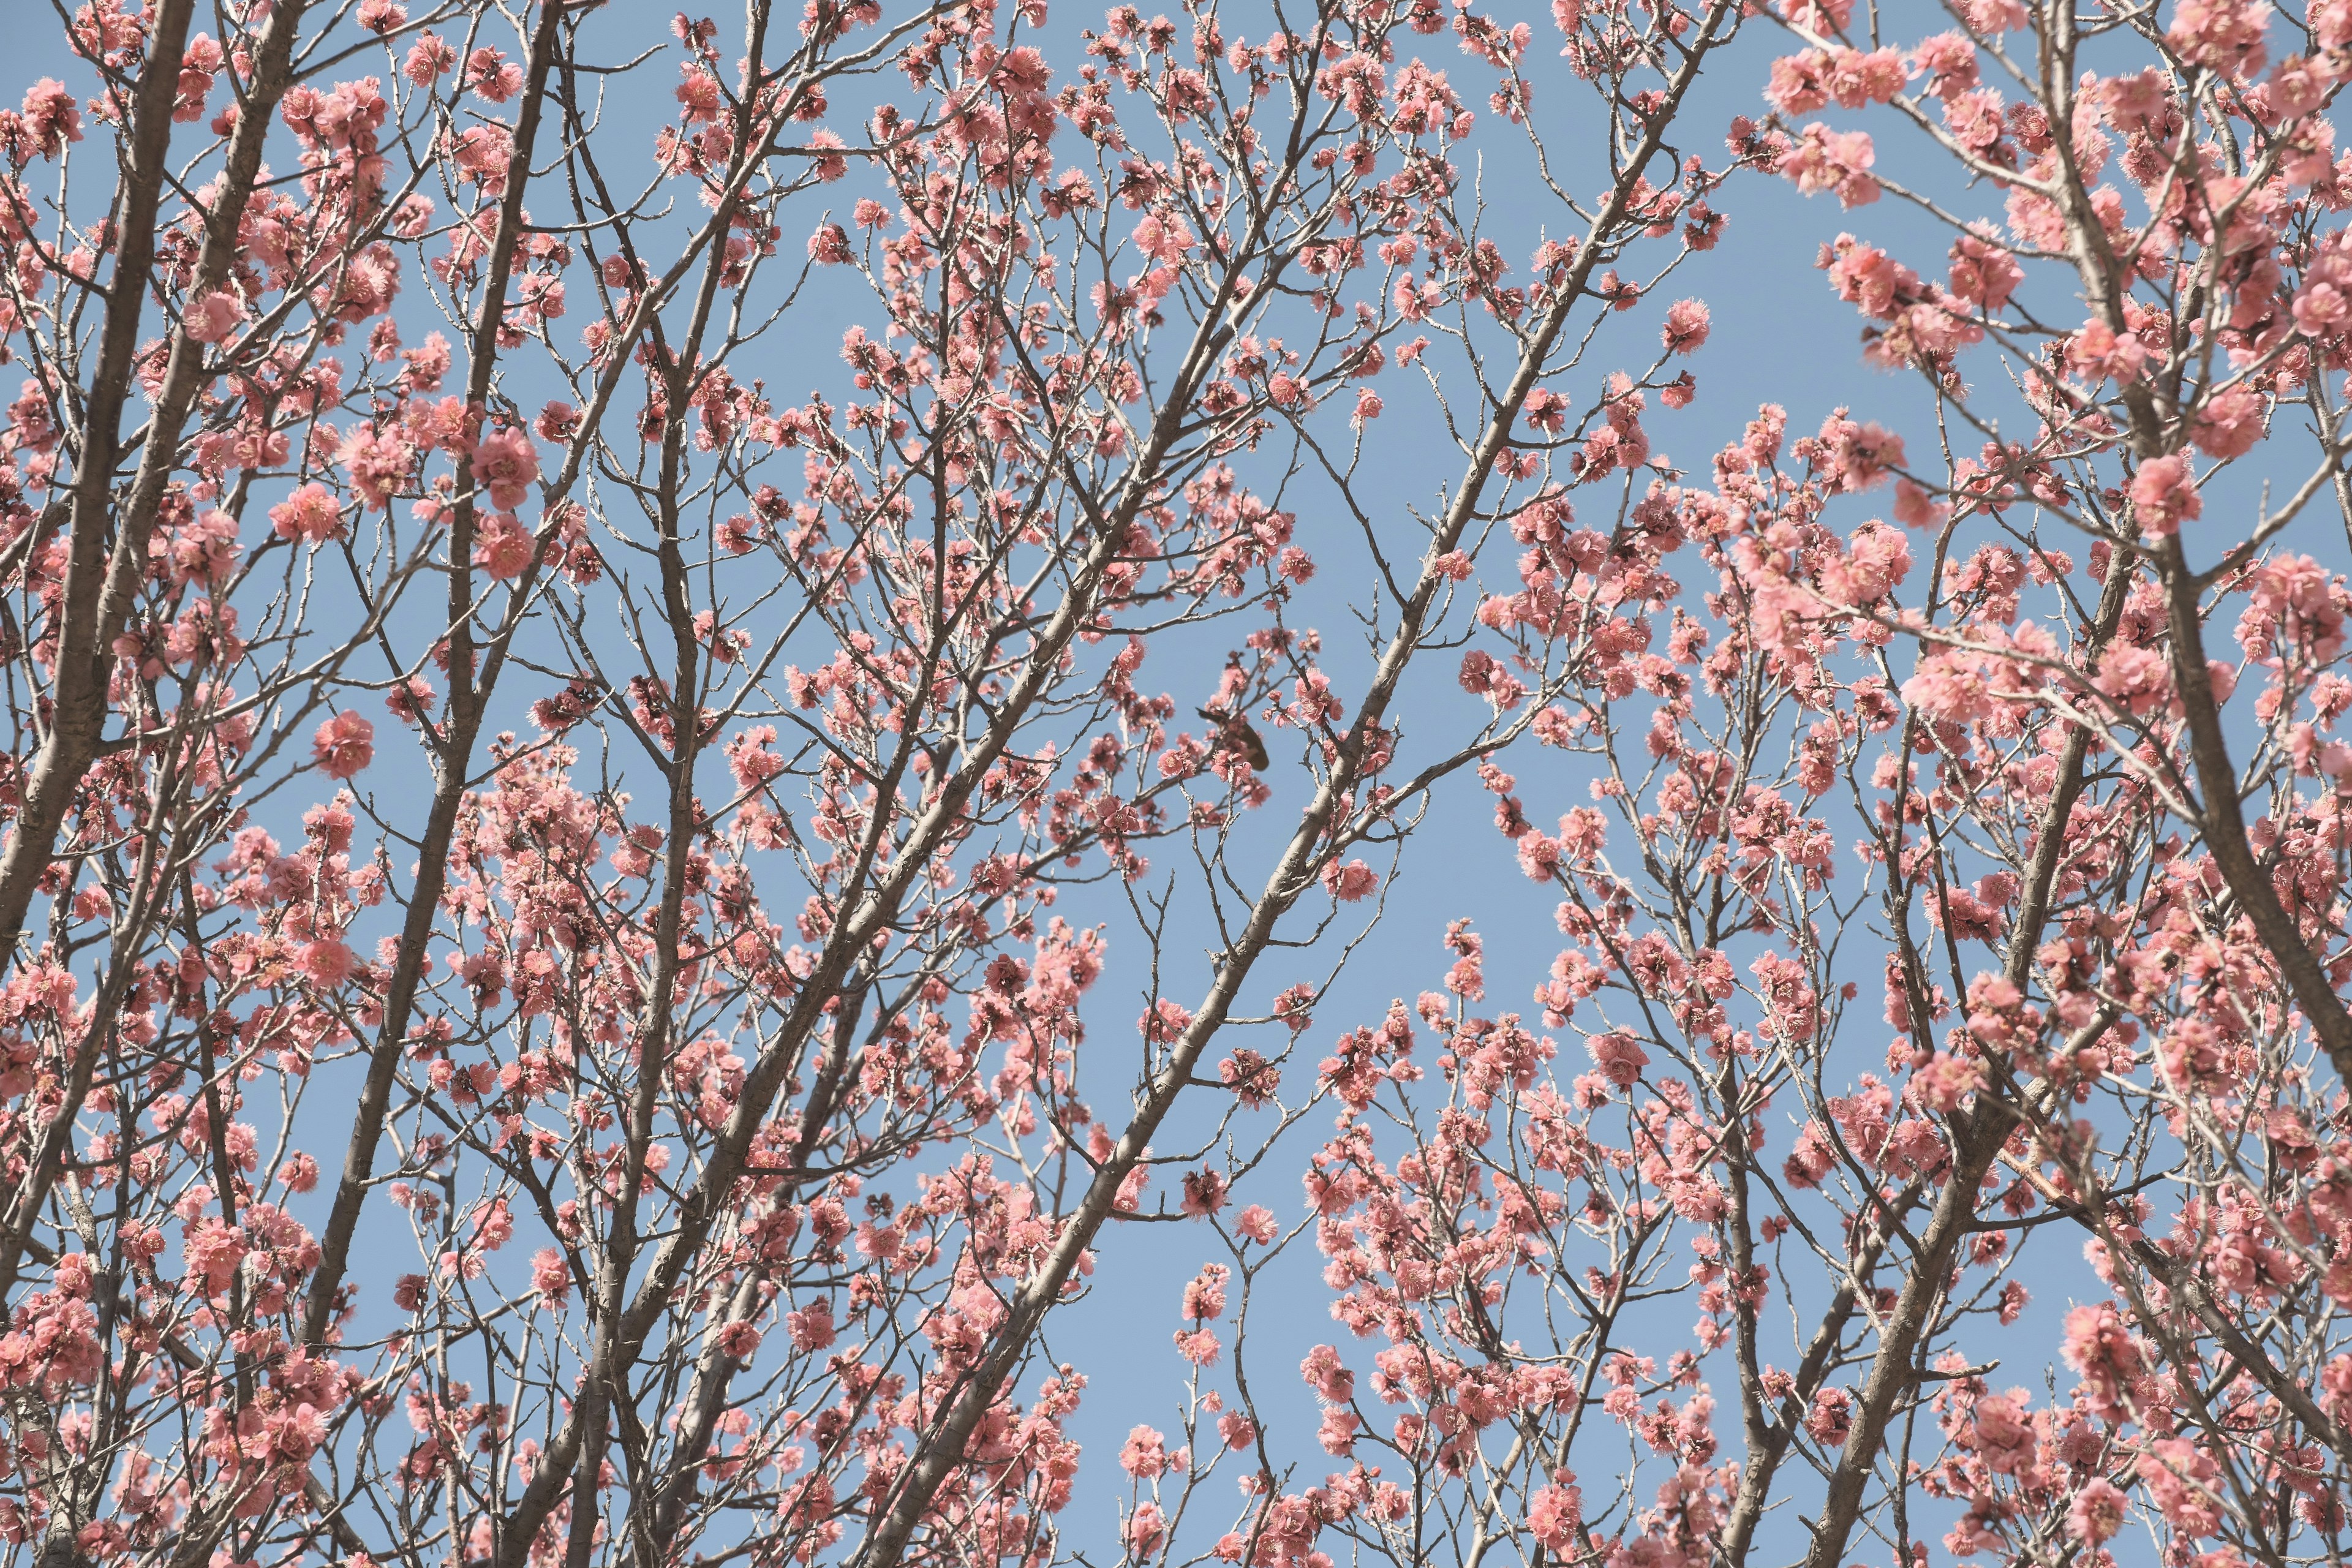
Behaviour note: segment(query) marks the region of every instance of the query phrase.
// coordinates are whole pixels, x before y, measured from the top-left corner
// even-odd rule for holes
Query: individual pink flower
[[[1378,887],[1378,875],[1360,859],[1351,859],[1344,865],[1336,864],[1327,867],[1322,876],[1323,886],[1336,900],[1345,902],[1359,901],[1371,894]]]
[[[324,1443],[328,1429],[324,1415],[314,1405],[307,1402],[274,1413],[267,1419],[268,1450],[272,1458],[294,1464],[305,1462]]]
[[[1933,1054],[1927,1065],[1915,1070],[1914,1084],[1918,1100],[1927,1108],[1948,1114],[1968,1096],[1981,1087],[1982,1072],[1979,1063],[1947,1051]]]
[[[515,426],[500,426],[483,435],[474,448],[468,470],[478,483],[488,489],[493,507],[508,511],[523,504],[528,497],[530,484],[539,477],[540,469],[536,448],[526,432]]]
[[[2263,37],[2269,6],[2259,0],[2178,0],[2167,38],[2185,60],[2209,67],[2222,77],[2259,72],[2265,59]]]
[[[2127,1500],[2124,1493],[2104,1479],[2094,1479],[2077,1489],[2067,1511],[2068,1525],[2075,1536],[2095,1546],[2114,1537],[2122,1527]]]
[[[1148,214],[1138,222],[1133,237],[1139,248],[1154,261],[1175,261],[1192,247],[1196,240],[1190,231],[1181,222],[1170,222],[1154,214]]]
[[[2140,1466],[2151,1503],[2179,1535],[2200,1540],[2218,1532],[2221,1516],[2215,1505],[2213,1483],[2220,1474],[2215,1459],[2194,1442],[2182,1438],[2162,1438],[2152,1442]]]
[[[1711,330],[1711,313],[1706,302],[1696,300],[1682,300],[1669,307],[1662,334],[1663,345],[1668,353],[1686,355],[1694,353],[1706,342]]]
[[[1589,1042],[1588,1050],[1596,1066],[1611,1082],[1620,1088],[1629,1088],[1636,1083],[1649,1058],[1632,1035],[1618,1031],[1595,1037]]]
[[[824,223],[817,226],[812,233],[806,244],[807,254],[814,262],[825,266],[845,265],[854,259],[855,254],[851,247],[846,230],[838,223]]]
[[[415,449],[398,425],[388,425],[381,429],[373,422],[362,423],[348,435],[338,450],[337,459],[351,475],[353,489],[369,510],[383,510],[393,496],[404,487],[415,459]]]
[[[1880,247],[1865,244],[1843,234],[1824,250],[1822,264],[1840,299],[1855,305],[1862,313],[1878,320],[1894,320],[1924,296],[1917,274]]]
[[[2062,1358],[2080,1374],[2096,1409],[2119,1409],[2116,1397],[2126,1384],[2140,1373],[2143,1363],[2140,1346],[2112,1301],[2075,1307],[2066,1315]]]
[[[1829,449],[1831,464],[1843,486],[1852,491],[1871,489],[1883,482],[1906,461],[1904,439],[1874,422],[1860,423],[1834,418],[1825,421],[1821,437]]]
[[[2132,76],[2115,76],[2099,84],[2096,96],[2111,126],[2126,132],[2153,131],[2160,125],[2171,100],[2168,79],[2151,66]]]
[[[566,441],[578,427],[579,413],[570,403],[552,399],[543,406],[534,424],[535,432],[543,439],[553,441]]]
[[[174,531],[170,547],[171,572],[175,584],[199,581],[215,586],[226,581],[236,566],[238,554],[236,519],[224,511],[212,508]]]
[[[420,392],[438,391],[452,363],[452,347],[444,333],[429,331],[421,344],[399,351],[404,368],[397,383],[402,388]],[[461,424],[463,405],[453,398],[445,402],[444,421],[455,418]],[[416,424],[418,412],[424,405],[412,405],[407,416],[413,426]],[[436,437],[434,434],[420,430],[419,437],[432,443]]]
[[[1135,1555],[1140,1557],[1152,1552],[1165,1532],[1164,1514],[1157,1502],[1144,1501],[1137,1506],[1129,1521],[1128,1538]]]
[[[484,1250],[494,1251],[501,1249],[513,1237],[514,1223],[511,1206],[506,1198],[499,1197],[478,1205],[472,1215],[476,1243]]]
[[[489,47],[473,50],[467,62],[466,82],[470,89],[491,103],[504,103],[515,96],[522,87],[524,74],[520,65],[504,60],[499,51]]]
[[[2105,322],[2093,319],[2078,330],[2065,350],[2068,368],[2095,384],[2110,377],[2120,384],[2137,380],[2147,360],[2147,350],[2137,338],[2116,333]]]
[[[331,988],[342,983],[356,968],[356,957],[348,945],[335,938],[320,938],[306,943],[299,952],[297,964],[306,978],[319,987]]]
[[[212,1298],[225,1293],[249,1249],[242,1234],[218,1220],[206,1220],[194,1228],[187,1236],[184,1248],[190,1278],[201,1282],[205,1295]]]
[[[2310,281],[2295,295],[2291,308],[2297,328],[2308,337],[2324,340],[2334,339],[2352,328],[2352,288],[2340,287],[2334,279],[2342,275],[2331,268]],[[2321,258],[2323,266],[2331,259],[2326,252]]]
[[[66,144],[82,141],[79,109],[72,92],[60,82],[46,76],[27,89],[22,102],[23,126],[43,157],[54,159],[61,154]]]
[[[1345,1403],[1353,1396],[1355,1374],[1341,1363],[1337,1348],[1328,1344],[1315,1346],[1301,1363],[1302,1377],[1322,1400],[1333,1403]]]
[[[2019,1460],[2033,1452],[2034,1436],[2032,1422],[2025,1414],[2025,1405],[2014,1394],[1987,1394],[1976,1402],[1976,1412],[1961,1437],[1999,1474],[2016,1474]]]
[[[1168,1468],[1163,1435],[1149,1426],[1138,1425],[1132,1428],[1119,1455],[1119,1466],[1130,1476],[1142,1480],[1155,1479]]]
[[[412,677],[394,683],[385,695],[385,705],[403,723],[416,724],[432,710],[436,694],[431,685],[421,677]]]
[[[674,91],[682,110],[682,119],[688,124],[715,124],[722,118],[723,100],[718,80],[706,69],[689,62],[681,62],[682,79]]]
[[[1851,1429],[1852,1422],[1851,1397],[1844,1390],[1831,1388],[1818,1391],[1805,1419],[1805,1429],[1816,1441],[1832,1447],[1842,1446]]]
[[[1867,132],[1834,132],[1817,122],[1805,127],[1801,137],[1777,161],[1776,171],[1797,184],[1801,194],[1808,195],[1833,191],[1845,209],[1875,202],[1880,195],[1879,184],[1868,172],[1875,160],[1872,139]]]
[[[542,1307],[551,1310],[562,1305],[569,1291],[571,1278],[564,1256],[557,1247],[550,1247],[539,1250],[532,1258],[532,1286],[541,1296]]]
[[[1223,1173],[1213,1171],[1198,1171],[1185,1173],[1182,1184],[1182,1213],[1197,1217],[1205,1216],[1221,1211],[1226,1205],[1228,1183]]]
[[[1792,116],[1816,111],[1828,104],[1829,93],[1825,79],[1826,52],[1811,49],[1774,59],[1763,96],[1783,114]]]
[[[1868,51],[1839,47],[1829,51],[1827,85],[1833,99],[1843,108],[1853,109],[1888,102],[1904,88],[1906,68],[1899,52],[1890,47]]]
[[[2168,706],[2172,697],[2171,669],[2168,658],[2155,649],[2126,644],[2111,647],[2101,658],[2092,685],[2138,718]]]
[[[1900,532],[1875,520],[1863,524],[1849,540],[1847,554],[1824,565],[1821,576],[1822,592],[1841,605],[1868,606],[1875,604],[1904,581],[1912,563],[1908,544]]]
[[[1967,36],[1953,30],[1929,37],[1914,48],[1909,64],[1912,71],[1927,80],[1926,91],[1948,100],[1976,87],[1979,78],[1976,46]]]
[[[1561,857],[1561,845],[1558,840],[1538,831],[1527,831],[1517,840],[1517,856],[1521,869],[1529,879],[1547,884],[1553,879]]]
[[[346,711],[331,716],[319,726],[313,740],[314,758],[321,770],[336,779],[348,779],[368,766],[373,759],[373,726],[370,721],[357,713]]]
[[[830,1300],[820,1299],[810,1306],[786,1314],[785,1326],[795,1350],[804,1353],[827,1348],[834,1342],[836,1333]]]
[[[2195,520],[2201,512],[2201,503],[2188,460],[2176,453],[2148,460],[2141,465],[2130,486],[2129,494],[2142,532],[2161,538],[2175,533],[2181,520]]]
[[[1587,863],[1606,846],[1606,818],[1591,807],[1580,806],[1570,809],[1558,823],[1559,840],[1563,854],[1579,864]]]
[[[1189,1009],[1171,999],[1162,998],[1139,1018],[1138,1028],[1146,1040],[1154,1043],[1168,1043],[1178,1039],[1191,1025],[1192,1016]]]
[[[504,581],[517,577],[530,567],[537,548],[532,534],[510,512],[498,511],[478,520],[471,562],[494,579]]]
[[[198,296],[189,301],[184,312],[184,324],[188,337],[196,342],[209,343],[225,342],[234,334],[246,314],[243,303],[236,295],[225,290],[212,290]]]
[[[1948,507],[1934,499],[1920,486],[1910,479],[1897,479],[1893,510],[1896,520],[1906,527],[1922,529],[1939,526],[1948,512]]]
[[[301,539],[316,545],[342,536],[343,520],[338,500],[326,487],[314,481],[300,488],[289,498],[269,510],[268,515],[277,536],[290,541]]]
[[[458,58],[455,47],[436,34],[428,31],[421,36],[409,50],[403,64],[403,73],[412,84],[419,88],[430,88],[438,77],[452,69]]]
[[[1949,285],[1951,292],[1970,304],[1990,312],[2003,309],[2023,279],[2023,270],[2011,253],[1995,240],[1974,234],[1964,234],[1951,247]]]
[[[820,182],[828,183],[841,179],[847,172],[847,160],[833,150],[846,146],[839,133],[828,129],[818,129],[809,133],[808,145],[818,153],[814,160],[815,172]]]
[[[1571,1484],[1541,1488],[1529,1498],[1528,1520],[1529,1530],[1539,1543],[1555,1554],[1569,1554],[1578,1547],[1577,1537],[1582,1527],[1580,1489]]]
[[[1209,1264],[1187,1285],[1182,1299],[1182,1316],[1196,1321],[1213,1321],[1222,1316],[1226,1304],[1225,1288],[1230,1279],[1230,1268],[1223,1265]]]
[[[2242,456],[2264,437],[2264,405],[2263,396],[2249,385],[2238,385],[2213,395],[2199,412],[2194,422],[2193,436],[2198,448],[2208,456],[2221,460]]]

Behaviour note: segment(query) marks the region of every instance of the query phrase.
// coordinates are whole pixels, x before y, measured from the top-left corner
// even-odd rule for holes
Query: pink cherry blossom
[[[2142,532],[2159,537],[2175,533],[2181,520],[2195,520],[2201,512],[2201,504],[2188,461],[2179,455],[2167,455],[2144,463],[2130,482],[2129,495]]]
[[[1670,353],[1686,354],[1694,353],[1706,342],[1710,330],[1710,312],[1703,300],[1683,300],[1669,308],[1662,335],[1664,345]]]
[[[314,482],[298,489],[288,500],[271,507],[268,513],[274,531],[280,539],[301,540],[315,545],[342,537],[345,525],[339,499],[325,485]]]
[[[348,779],[367,767],[373,758],[373,726],[365,717],[347,710],[334,715],[320,723],[313,738],[313,755],[320,768],[333,778]]]
[[[529,493],[529,486],[540,474],[538,456],[527,432],[516,426],[499,426],[485,433],[474,447],[469,463],[470,476],[488,492],[492,505],[501,510],[509,510],[521,505]]]
[[[236,295],[225,290],[211,290],[190,301],[184,315],[184,329],[188,337],[196,342],[213,343],[222,342],[232,337],[246,316],[245,306]]]

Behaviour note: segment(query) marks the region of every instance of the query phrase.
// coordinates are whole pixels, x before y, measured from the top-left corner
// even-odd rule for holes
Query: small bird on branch
[[[1225,713],[1206,707],[1196,710],[1202,719],[1219,727],[1224,740],[1240,750],[1254,770],[1262,773],[1268,769],[1270,763],[1269,753],[1258,731],[1238,713]]]

